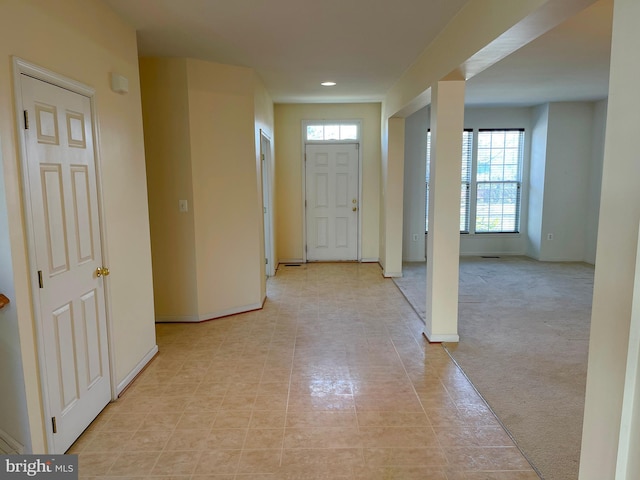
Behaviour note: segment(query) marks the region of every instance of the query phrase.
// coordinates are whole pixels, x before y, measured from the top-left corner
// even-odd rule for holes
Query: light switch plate
[[[185,213],[188,212],[188,204],[187,200],[179,200],[179,210],[181,213]]]

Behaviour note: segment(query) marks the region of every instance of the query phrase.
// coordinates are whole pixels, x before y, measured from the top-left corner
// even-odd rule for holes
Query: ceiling
[[[613,0],[600,0],[578,14],[469,80],[466,87],[466,105],[513,105],[528,106],[557,101],[586,101],[602,99],[608,97],[608,86],[613,10]]]
[[[318,102],[358,102],[381,101],[388,90],[468,0],[323,0],[226,0],[103,0],[137,30],[140,56],[192,57],[221,63],[251,67],[259,74],[275,103]],[[467,86],[467,103],[474,105],[529,105],[556,100],[589,100],[607,97],[612,8],[613,0],[600,0],[578,15],[471,79]],[[337,82],[336,87],[322,87],[319,83],[330,80]]]

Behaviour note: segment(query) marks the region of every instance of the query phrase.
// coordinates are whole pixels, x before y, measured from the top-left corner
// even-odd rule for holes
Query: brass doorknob
[[[352,210],[352,211],[356,212],[354,211],[357,211],[357,207],[353,207]]]
[[[96,273],[97,277],[106,276],[108,276],[110,273],[109,269],[106,267],[99,267],[96,269]]]

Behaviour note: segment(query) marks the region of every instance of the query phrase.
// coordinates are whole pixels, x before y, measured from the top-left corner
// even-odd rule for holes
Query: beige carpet
[[[460,265],[459,319],[460,343],[444,345],[510,432],[519,446],[545,480],[577,480],[581,438],[594,267],[583,263],[551,263],[539,262],[523,257],[505,257],[497,259],[486,259],[478,257],[462,257]],[[404,277],[395,282],[424,319],[426,299],[426,268],[424,263],[406,263],[404,267]]]

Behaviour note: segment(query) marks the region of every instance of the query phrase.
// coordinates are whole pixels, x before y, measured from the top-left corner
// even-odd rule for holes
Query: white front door
[[[34,266],[39,279],[34,298],[41,335],[41,370],[46,386],[45,400],[50,418],[45,418],[45,423],[52,431],[49,453],[64,453],[110,400],[111,394],[103,276],[97,276],[97,269],[102,266],[102,259],[90,98],[21,74],[22,105],[25,111],[25,157],[24,167],[27,185],[27,220],[31,224]]]
[[[359,167],[358,144],[312,144],[306,146],[306,197],[307,261],[358,261],[358,218],[359,210],[358,199]]]

